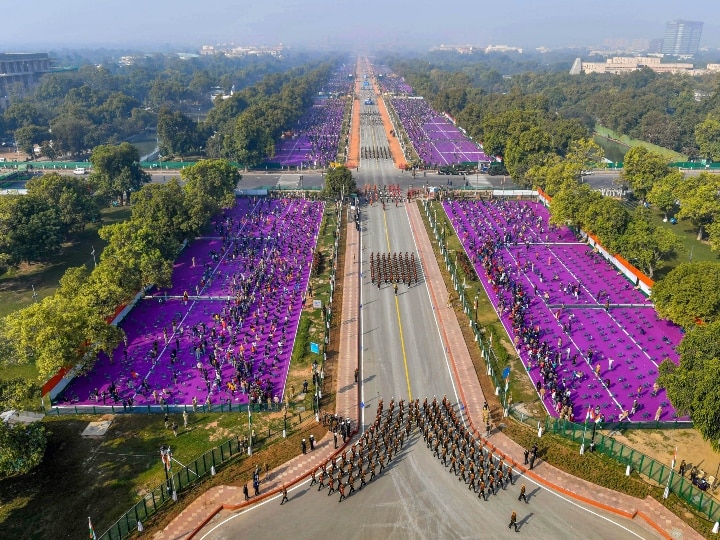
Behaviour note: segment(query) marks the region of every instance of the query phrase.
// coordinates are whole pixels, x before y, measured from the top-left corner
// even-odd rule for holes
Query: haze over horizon
[[[128,1],[121,3],[81,0],[65,0],[60,3],[48,0],[36,0],[29,11],[21,11],[22,18],[8,19],[0,38],[0,51],[41,50],[51,48],[125,48],[143,50],[166,48],[194,50],[203,44],[229,43],[263,45],[283,44],[296,47],[371,50],[380,48],[421,49],[440,44],[503,44],[528,48],[547,47],[595,46],[609,39],[662,39],[666,23],[673,19],[697,20],[705,23],[700,47],[720,47],[720,5],[709,3],[679,6],[674,0],[593,1],[582,4],[566,0],[547,0],[542,3],[513,0],[500,4],[483,0],[455,0],[449,3],[412,2],[408,0],[351,2],[347,0],[272,0],[268,2],[216,0],[208,4],[183,0]]]

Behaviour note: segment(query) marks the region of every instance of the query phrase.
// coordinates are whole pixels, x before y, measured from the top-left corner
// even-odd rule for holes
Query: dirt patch
[[[710,475],[717,477],[720,470],[720,457],[695,429],[675,429],[673,430],[627,430],[623,432],[612,432],[611,436],[620,442],[655,459],[664,464],[670,464],[676,447],[677,449],[677,467],[682,459],[686,461],[688,471],[693,466],[700,468]]]

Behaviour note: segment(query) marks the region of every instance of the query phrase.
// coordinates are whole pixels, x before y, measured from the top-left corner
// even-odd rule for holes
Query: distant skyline
[[[0,51],[43,50],[65,48],[124,48],[150,51],[159,49],[196,50],[203,44],[228,43],[270,45],[281,43],[292,47],[323,48],[362,51],[381,49],[421,49],[440,44],[505,44],[527,48],[544,47],[597,46],[610,39],[662,39],[667,21],[675,18],[705,22],[701,47],[720,47],[720,4],[708,2],[679,3],[675,0],[613,0],[581,2],[566,0],[548,0],[540,3],[512,0],[500,3],[483,0],[456,0],[434,3],[405,0],[366,0],[359,2],[344,0],[268,0],[261,2],[246,0],[215,0],[208,2],[169,0],[110,2],[106,0],[35,0],[29,9],[14,9],[6,18],[0,38]]]

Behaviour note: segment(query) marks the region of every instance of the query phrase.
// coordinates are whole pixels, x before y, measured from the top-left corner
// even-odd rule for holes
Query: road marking
[[[395,303],[398,322],[400,339],[404,366],[407,386],[408,388],[408,401],[412,401],[412,396],[406,352],[404,341],[401,318],[397,294],[395,294]],[[388,249],[388,254],[391,251],[390,244],[388,227],[387,225],[386,212],[383,211],[384,224]]]
[[[440,342],[454,395],[457,403],[462,404],[460,400],[449,361],[448,352],[449,345],[444,342],[437,311],[434,309],[433,298],[430,291],[429,277],[425,270],[423,263],[424,259],[418,247],[416,236],[416,231],[411,218],[408,206],[406,206],[406,213],[416,251],[418,254],[418,262],[421,266],[422,272],[425,278],[424,285],[431,307],[432,314],[435,322]],[[460,413],[463,425],[467,426],[463,409],[461,409]],[[431,251],[431,257],[436,256]],[[409,203],[413,205],[418,203]],[[422,222],[422,216],[420,218]]]
[[[405,372],[408,390],[408,401],[412,403],[412,396],[409,378],[409,374],[406,353],[404,342],[401,319],[399,308],[399,304],[397,296],[395,296],[395,302],[397,315],[400,334],[401,347],[402,351]]]

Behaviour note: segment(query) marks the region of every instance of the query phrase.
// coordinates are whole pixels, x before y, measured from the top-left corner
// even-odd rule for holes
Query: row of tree
[[[135,56],[132,65],[119,65],[116,61],[106,60],[98,65],[86,58],[71,59],[82,64],[78,70],[46,74],[32,93],[26,96],[10,95],[11,105],[0,118],[0,139],[15,139],[19,148],[33,157],[34,144],[41,145],[42,155],[53,159],[82,153],[101,144],[115,144],[156,124],[158,111],[165,109],[197,113],[199,109],[207,110],[211,105],[211,89],[218,87],[228,93],[233,87],[240,90],[257,83],[264,77],[311,61],[303,54],[285,56],[281,59],[271,57],[234,59],[218,56],[181,60],[171,55]]]
[[[720,159],[720,78],[716,75],[694,77],[656,73],[648,68],[620,75],[591,74],[587,75],[568,75],[572,59],[567,59],[552,66],[540,65],[507,58],[504,65],[471,57],[444,57],[441,63],[429,55],[425,58],[410,60],[390,57],[386,62],[410,83],[418,94],[428,99],[437,110],[450,112],[476,140],[487,142],[495,130],[492,121],[486,123],[485,116],[496,116],[509,109],[515,108],[518,93],[532,97],[532,106],[523,109],[538,111],[547,116],[576,120],[587,130],[592,130],[597,123],[610,128],[619,134],[643,140],[683,153],[691,158],[698,157]],[[538,142],[553,146],[552,140]]]
[[[63,244],[71,240],[75,234],[83,230],[88,223],[97,222],[100,217],[100,209],[108,205],[111,200],[138,190],[151,178],[139,168],[137,150],[127,142],[116,146],[103,145],[95,148],[91,156],[94,172],[88,176],[69,176],[52,173],[31,179],[27,184],[27,195],[6,195],[0,198],[0,266],[14,266],[22,262],[43,261],[60,252]]]

